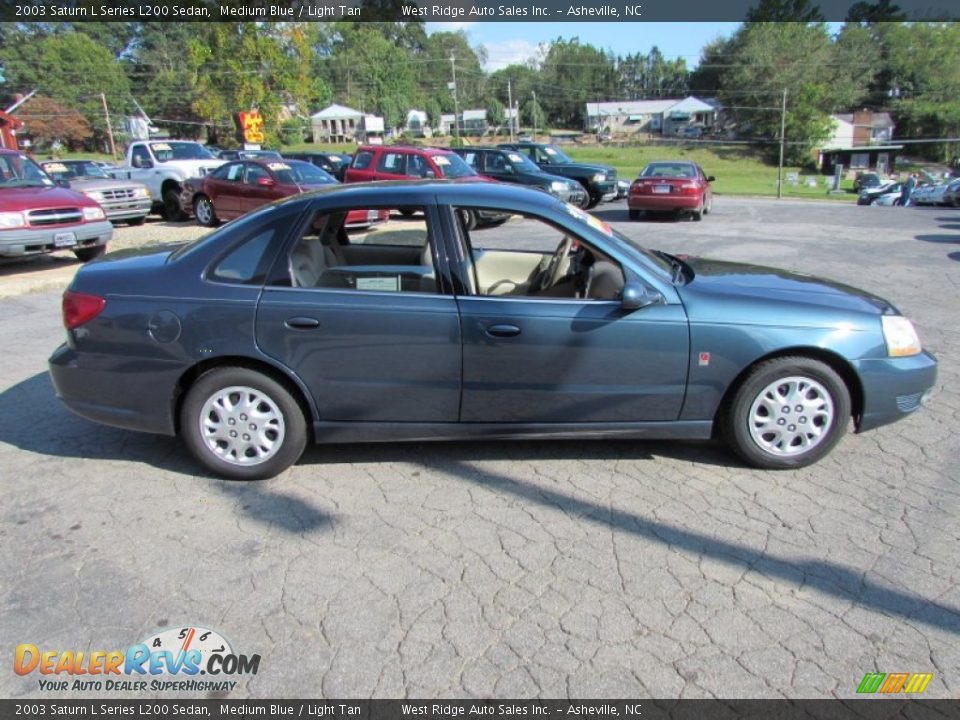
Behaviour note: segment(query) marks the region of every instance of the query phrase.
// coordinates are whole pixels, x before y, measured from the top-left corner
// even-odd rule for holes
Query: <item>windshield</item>
[[[569,203],[561,203],[560,206],[564,208],[568,214],[584,225],[610,238],[615,239],[641,255],[668,278],[673,277],[673,264],[661,255],[655,253],[631,238],[612,228],[609,224],[593,215]]]
[[[527,157],[519,153],[510,152],[507,157],[514,168],[517,172],[522,172],[539,174],[541,172],[540,168]]]
[[[191,142],[152,142],[150,148],[159,163],[165,162],[173,160],[201,160],[214,159],[214,156],[199,143]]]
[[[548,162],[552,164],[572,164],[574,161],[567,156],[559,149],[552,147],[545,147],[543,151],[548,159]]]
[[[287,161],[283,162],[269,163],[268,165],[279,183],[303,185],[332,184],[338,181],[321,169],[309,163],[301,161]]]
[[[453,153],[437,155],[432,156],[433,161],[439,169],[443,178],[456,178],[477,176],[479,174],[465,162],[460,156]]]
[[[84,178],[111,179],[102,168],[91,161],[51,161],[40,164],[44,171],[50,175],[55,176],[61,176],[69,180],[79,178]]]
[[[37,164],[25,155],[19,154],[1,154],[0,159],[0,187],[6,188],[21,187],[40,187],[53,186],[53,182],[41,169]]]

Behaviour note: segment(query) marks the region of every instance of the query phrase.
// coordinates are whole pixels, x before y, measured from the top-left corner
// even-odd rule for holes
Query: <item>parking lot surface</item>
[[[178,441],[97,426],[70,414],[54,399],[45,360],[63,338],[57,289],[26,285],[0,300],[0,490],[3,494],[0,567],[0,648],[9,657],[20,642],[60,650],[120,650],[167,628],[194,625],[218,629],[240,653],[262,655],[258,674],[243,676],[228,697],[852,697],[865,672],[934,673],[925,697],[956,697],[960,689],[960,392],[960,211],[940,208],[871,208],[832,203],[717,198],[714,212],[699,223],[664,219],[629,223],[624,203],[599,206],[595,214],[654,248],[771,265],[841,280],[887,297],[912,319],[941,364],[937,393],[926,408],[898,424],[844,439],[830,456],[813,467],[787,472],[753,471],[713,444],[607,441],[362,445],[310,448],[299,464],[276,480],[254,483],[226,482],[201,475]],[[40,691],[37,673],[17,677],[8,666],[0,675],[0,697],[81,697],[105,693]],[[115,246],[199,234],[194,226],[153,222],[142,228],[118,228]],[[3,268],[0,289],[32,271]],[[62,287],[70,271],[45,283]]]

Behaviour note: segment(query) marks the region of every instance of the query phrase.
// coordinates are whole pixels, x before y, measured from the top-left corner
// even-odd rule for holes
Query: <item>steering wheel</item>
[[[537,284],[536,291],[544,291],[550,288],[558,282],[563,276],[567,269],[563,264],[573,244],[573,239],[569,236],[564,236],[540,278]]]

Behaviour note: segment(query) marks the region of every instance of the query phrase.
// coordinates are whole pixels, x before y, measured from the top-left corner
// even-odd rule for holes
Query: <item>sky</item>
[[[577,36],[583,42],[619,55],[648,52],[655,44],[667,58],[684,57],[689,68],[695,67],[699,59],[701,47],[717,37],[730,36],[740,23],[677,22],[669,23],[592,22],[588,23],[480,22],[463,22],[437,23],[427,22],[428,32],[464,29],[472,46],[484,45],[489,56],[485,70],[494,71],[513,63],[523,63],[535,54],[540,43],[550,41],[562,36],[567,39]]]

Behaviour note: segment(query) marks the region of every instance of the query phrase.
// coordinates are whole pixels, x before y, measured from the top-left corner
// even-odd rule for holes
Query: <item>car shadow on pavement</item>
[[[644,212],[638,221],[631,221],[629,217],[629,210],[625,207],[619,207],[617,208],[606,208],[600,209],[596,208],[588,212],[600,219],[609,222],[625,223],[630,222],[651,223],[679,223],[691,221],[689,215],[670,212],[654,213]]]
[[[140,433],[99,425],[74,415],[57,400],[48,373],[38,373],[0,393],[0,444],[5,443],[24,451],[54,457],[129,461],[151,465],[157,469],[207,480],[209,486],[236,500],[241,511],[253,520],[297,534],[324,529],[333,525],[333,516],[299,497],[284,492],[269,482],[232,482],[223,480],[206,473],[194,462],[181,442],[173,437]]]
[[[787,583],[799,588],[812,588],[827,596],[960,635],[960,609],[906,591],[884,586],[867,578],[864,571],[827,560],[809,560],[788,558],[650,518],[615,509],[610,506],[575,497],[543,485],[537,485],[477,467],[465,461],[451,458],[435,464],[432,469],[458,479],[519,498],[524,501],[556,509],[569,517],[577,517],[587,522],[634,535],[648,541],[661,544]],[[423,464],[430,467],[428,456],[421,459]]]

